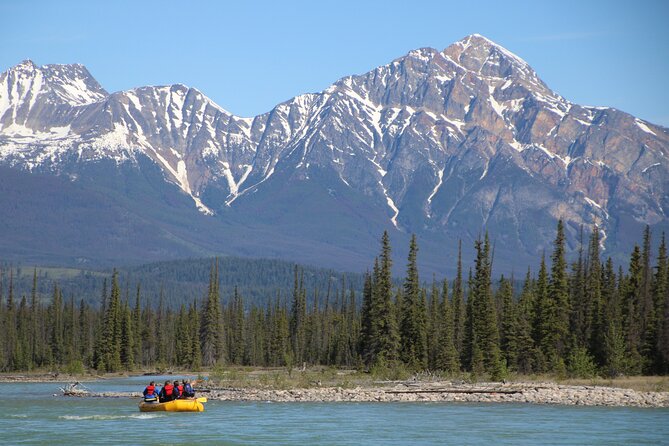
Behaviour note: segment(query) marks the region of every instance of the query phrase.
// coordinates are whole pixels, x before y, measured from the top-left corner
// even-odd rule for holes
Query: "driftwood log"
[[[71,383],[59,388],[64,396],[79,396],[86,395],[90,393],[89,389],[77,382]]]

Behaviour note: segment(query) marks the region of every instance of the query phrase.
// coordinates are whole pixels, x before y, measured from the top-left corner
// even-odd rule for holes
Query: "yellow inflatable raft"
[[[202,397],[203,398],[191,399],[180,399],[162,403],[147,402],[141,401],[139,404],[139,410],[142,412],[167,411],[172,412],[204,412],[204,404],[207,400],[206,398]]]

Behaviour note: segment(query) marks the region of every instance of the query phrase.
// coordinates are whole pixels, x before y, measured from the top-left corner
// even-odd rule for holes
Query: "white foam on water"
[[[59,416],[58,418],[66,420],[106,420],[129,419],[149,419],[161,417],[166,416],[163,414],[153,414],[139,413],[141,414],[125,415],[90,415],[86,416],[74,415],[67,415]]]

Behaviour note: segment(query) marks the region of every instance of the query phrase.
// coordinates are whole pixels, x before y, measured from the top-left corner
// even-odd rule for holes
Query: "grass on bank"
[[[429,382],[448,381],[462,383],[490,382],[487,376],[475,377],[468,373],[448,374],[426,372],[415,374],[403,367],[379,369],[373,369],[368,372],[352,369],[341,369],[330,367],[309,367],[304,369],[262,368],[232,366],[215,368],[207,375],[212,386],[223,387],[271,389],[281,389],[331,387],[351,388],[356,387],[379,387],[394,382],[414,381],[419,382]],[[506,380],[507,383],[535,382],[540,383],[550,382],[566,385],[599,386],[622,388],[642,391],[665,392],[669,391],[669,376],[635,376],[611,378],[594,377],[586,379],[557,377],[553,375],[524,375],[510,374]]]

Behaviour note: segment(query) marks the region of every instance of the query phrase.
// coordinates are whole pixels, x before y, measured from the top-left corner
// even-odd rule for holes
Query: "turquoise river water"
[[[208,402],[204,413],[139,413],[136,399],[120,398],[68,398],[56,395],[59,385],[54,383],[24,384],[0,383],[0,444],[42,444],[57,445],[124,444],[315,445],[482,445],[500,444],[521,445],[654,445],[669,444],[669,409],[611,408],[504,404],[428,403],[330,403]],[[85,383],[93,392],[142,390],[148,378],[136,377]]]

